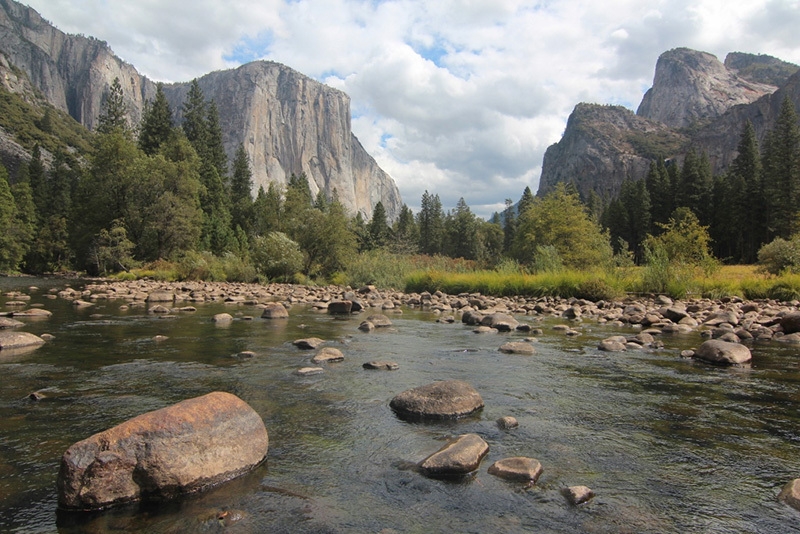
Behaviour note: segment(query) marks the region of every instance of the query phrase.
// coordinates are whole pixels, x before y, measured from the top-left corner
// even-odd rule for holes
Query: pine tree
[[[422,195],[420,212],[417,216],[417,222],[419,229],[419,250],[424,254],[434,255],[442,253],[444,225],[444,215],[438,194],[433,196],[426,190]]]
[[[776,124],[766,141],[763,160],[764,186],[767,199],[768,212],[771,218],[769,239],[776,237],[787,239],[798,230],[798,215],[800,211],[800,128],[793,103],[787,94],[783,101]]]
[[[247,233],[251,233],[253,204],[252,194],[251,193],[253,184],[249,158],[242,143],[237,149],[233,164],[233,169],[230,188],[230,193],[232,208],[232,223],[234,227],[239,226]]]
[[[477,237],[478,227],[477,219],[468,206],[463,197],[460,197],[451,215],[446,233],[448,246],[446,252],[450,257],[468,259],[472,260],[477,259],[479,250],[478,235]]]
[[[674,208],[674,193],[669,174],[663,159],[659,158],[651,163],[645,182],[651,203],[651,219],[652,223],[666,223]]]
[[[367,227],[370,242],[369,249],[385,247],[389,242],[391,238],[391,230],[388,224],[385,208],[380,200],[375,206],[373,210],[373,215]]]
[[[396,252],[400,253],[411,254],[416,253],[418,249],[419,233],[412,210],[407,205],[403,204],[397,220],[393,226],[394,242],[393,247]]]
[[[513,243],[517,227],[517,211],[511,199],[505,199],[505,209],[503,213],[503,231],[504,235],[503,246],[503,251],[507,253],[511,250]]]
[[[707,225],[711,216],[710,208],[712,197],[713,184],[709,160],[706,153],[698,154],[693,147],[687,152],[680,175],[680,187],[678,193],[678,204],[691,210],[698,218],[703,225]]]
[[[98,120],[97,132],[109,134],[112,130],[117,129],[130,133],[128,121],[128,110],[124,100],[124,95],[120,81],[117,76],[113,82],[108,93],[103,102]]]
[[[195,149],[201,158],[206,156],[208,141],[208,128],[206,120],[207,116],[206,101],[197,79],[193,79],[191,83],[186,99],[182,105],[182,112],[183,118],[181,126],[186,137]]]
[[[533,203],[535,198],[531,191],[530,187],[526,186],[520,199],[517,206],[518,210],[518,216],[521,217],[529,208]]]
[[[158,83],[155,99],[147,102],[144,108],[140,128],[138,141],[140,149],[148,155],[152,155],[158,152],[159,148],[168,141],[173,132],[173,124],[172,113],[170,107],[163,90],[163,84]]]
[[[725,223],[731,242],[729,253],[735,260],[750,263],[757,261],[757,252],[761,244],[766,238],[766,206],[763,192],[761,163],[757,138],[752,124],[748,119],[743,129],[737,150],[738,154],[732,163],[725,185],[727,193],[723,192],[723,209],[732,215]]]

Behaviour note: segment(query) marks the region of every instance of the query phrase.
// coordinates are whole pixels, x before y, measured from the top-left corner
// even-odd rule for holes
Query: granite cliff
[[[558,182],[573,182],[585,199],[591,190],[608,199],[616,197],[624,178],[640,179],[644,177],[651,161],[657,157],[681,159],[690,145],[707,152],[715,173],[724,172],[734,157],[745,120],[753,122],[760,140],[773,125],[784,96],[788,95],[800,110],[800,67],[769,56],[738,53],[729,54],[724,64],[708,53],[681,48],[666,52],[658,59],[652,88],[645,94],[636,114],[622,107],[579,103],[572,112],[561,140],[548,148],[545,154],[538,195],[546,194]]]
[[[285,184],[291,174],[306,173],[313,194],[323,189],[329,196],[335,192],[350,213],[360,212],[368,219],[378,201],[382,202],[390,219],[395,218],[403,202],[394,180],[378,166],[351,131],[350,100],[346,94],[317,82],[283,65],[270,62],[255,62],[236,69],[214,72],[197,79],[206,98],[216,100],[226,152],[231,160],[239,144],[243,143],[251,161],[255,193],[259,186],[267,187],[270,182]],[[93,38],[66,34],[54,27],[34,10],[11,0],[0,0],[0,51],[10,65],[24,72],[36,90],[50,103],[90,129],[95,127],[103,100],[115,78],[120,79],[132,123],[138,124],[145,101],[155,96],[155,84],[113,53],[107,43]],[[189,82],[166,85],[164,90],[179,121],[181,104],[189,88]]]

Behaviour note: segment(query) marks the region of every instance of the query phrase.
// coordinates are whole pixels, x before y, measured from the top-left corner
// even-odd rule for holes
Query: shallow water
[[[89,309],[75,309],[68,301],[46,299],[48,287],[63,287],[64,280],[0,279],[1,292],[36,284],[31,300],[54,312],[53,318],[29,323],[23,330],[56,338],[34,352],[0,358],[0,532],[382,532],[661,532],[800,532],[800,513],[775,500],[783,484],[800,475],[800,349],[775,343],[753,345],[754,364],[746,368],[718,368],[679,358],[680,350],[702,342],[697,334],[664,336],[664,350],[604,353],[594,349],[601,338],[635,331],[587,323],[576,325],[583,335],[571,339],[551,328],[562,320],[545,318],[534,356],[507,355],[496,350],[506,340],[524,338],[524,334],[475,334],[463,324],[437,324],[433,313],[404,309],[402,314],[390,314],[394,327],[365,334],[356,329],[363,315],[342,320],[301,307],[292,308],[289,321],[266,321],[255,307],[217,303],[197,305],[197,311],[168,319],[147,315],[145,306],[119,310],[124,301],[101,301]],[[61,455],[72,443],[141,413],[216,390],[237,394],[262,416],[271,437],[267,462],[253,473],[213,490],[163,505],[136,505],[93,515],[56,514],[55,480]],[[465,379],[480,392],[486,405],[481,414],[455,422],[409,423],[396,418],[388,401],[401,391],[441,379]],[[477,432],[490,444],[490,451],[475,474],[457,481],[427,479],[412,468],[452,435]],[[488,465],[507,456],[528,456],[540,460],[545,472],[532,488],[488,475]],[[325,373],[301,378],[294,371],[309,364],[314,352],[297,350],[290,341],[303,337],[321,337],[344,352],[346,361],[324,365]],[[590,486],[598,496],[584,506],[570,506],[559,491],[577,484]],[[375,359],[398,361],[399,371],[367,371],[361,364]],[[506,414],[518,418],[520,428],[500,431],[494,420]],[[228,326],[216,326],[209,317],[225,310],[238,319]],[[257,353],[251,360],[233,357],[244,349]],[[26,398],[35,390],[47,396],[38,402]],[[218,517],[225,514],[238,520],[226,526]],[[8,299],[0,296],[0,311]]]

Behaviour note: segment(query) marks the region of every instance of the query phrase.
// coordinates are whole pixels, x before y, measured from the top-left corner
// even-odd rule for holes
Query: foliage
[[[259,236],[254,239],[251,248],[251,255],[256,271],[270,279],[281,279],[285,281],[302,269],[304,259],[298,243],[292,240],[282,232],[271,232],[264,236]]]
[[[644,246],[652,253],[658,250],[663,250],[663,254],[672,263],[682,263],[692,265],[701,265],[709,259],[713,257],[710,251],[710,237],[708,233],[708,227],[700,225],[698,218],[689,208],[681,207],[674,211],[668,223],[657,225],[662,229],[662,233],[657,236],[650,235],[645,240]]]
[[[101,133],[109,133],[115,129],[119,129],[124,131],[129,132],[128,116],[128,110],[124,101],[124,97],[122,87],[119,78],[116,77],[104,99],[98,119],[97,131]]]
[[[525,212],[520,214],[519,225],[515,238],[514,249],[514,257],[525,264],[533,264],[539,247],[551,246],[555,248],[564,264],[568,268],[585,268],[605,264],[611,260],[612,252],[608,237],[588,215],[580,201],[577,193],[568,191],[564,183],[559,183],[546,197],[536,197]]]
[[[27,183],[17,184],[21,186],[13,192],[8,182],[6,169],[0,164],[0,271],[17,271],[28,248],[33,232],[33,226],[29,218],[34,215],[32,203],[30,199],[30,189]]]
[[[141,122],[139,128],[139,139],[138,137],[139,148],[148,155],[154,155],[159,149],[169,138],[173,133],[173,123],[172,112],[163,89],[163,84],[159,82],[154,100],[146,102],[143,110]]]
[[[792,238],[787,240],[779,237],[761,247],[758,252],[758,262],[761,269],[765,272],[773,275],[777,275],[785,273],[800,273],[800,234],[796,234]]]

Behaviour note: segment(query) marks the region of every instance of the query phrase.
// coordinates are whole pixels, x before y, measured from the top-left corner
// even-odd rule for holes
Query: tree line
[[[616,251],[629,249],[638,261],[644,260],[648,235],[659,234],[678,208],[687,208],[708,231],[713,254],[721,260],[732,263],[755,263],[759,258],[759,249],[776,239],[789,240],[800,230],[800,134],[797,115],[792,101],[787,97],[783,100],[775,126],[766,134],[760,147],[752,123],[746,121],[741,134],[736,156],[727,172],[713,177],[707,154],[690,147],[682,164],[660,158],[653,161],[646,177],[640,180],[626,179],[622,185],[620,195],[600,210],[600,222],[608,229]],[[589,204],[602,205],[595,197]]]
[[[777,238],[788,239],[797,232],[800,189],[800,133],[792,102],[785,99],[776,125],[759,148],[751,123],[744,126],[737,156],[727,173],[713,178],[707,155],[690,148],[681,164],[657,158],[644,179],[624,181],[619,197],[608,202],[593,195],[583,201],[573,187],[561,183],[545,197],[535,197],[527,186],[517,202],[507,198],[504,210],[485,220],[475,215],[462,197],[451,210],[445,211],[438,195],[424,191],[417,214],[403,204],[397,219],[391,222],[379,201],[370,220],[348,214],[335,193],[312,195],[306,175],[291,175],[285,188],[274,182],[253,197],[251,165],[242,144],[230,163],[225,153],[216,104],[206,99],[195,79],[181,108],[183,121],[178,126],[160,84],[153,100],[146,103],[139,125],[130,125],[119,80],[115,80],[103,103],[90,154],[82,166],[66,153],[56,152],[48,169],[37,144],[19,179],[11,184],[4,169],[0,168],[0,270],[39,273],[78,269],[95,275],[123,271],[161,260],[173,261],[205,255],[233,259],[250,268],[243,277],[290,278],[296,273],[323,278],[346,269],[349,261],[362,251],[384,250],[399,254],[441,255],[473,261],[475,266],[491,268],[509,260],[530,271],[610,265],[624,261],[645,262],[655,249],[671,251],[672,256],[717,257],[736,262],[754,263],[763,245]]]

